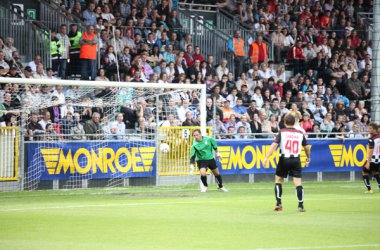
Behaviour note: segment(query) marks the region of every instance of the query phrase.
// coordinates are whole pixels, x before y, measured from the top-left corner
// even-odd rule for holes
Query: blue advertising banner
[[[81,176],[81,178],[95,179],[108,178],[145,177],[156,176],[155,146],[155,142],[135,142],[131,143],[125,142],[108,142],[107,144],[100,142],[74,142],[58,143],[31,143],[27,144],[28,158],[28,176],[40,175],[40,180],[66,180],[73,176]]]
[[[67,142],[27,143],[28,159],[28,177],[40,176],[39,180],[66,180],[74,176],[91,179],[142,177],[151,177],[156,176],[157,166],[155,159],[156,150],[154,142],[150,141],[143,142],[107,142],[107,144],[100,142]],[[311,163],[306,167],[305,162],[306,156],[303,150],[301,154],[301,161],[304,172],[328,172],[361,171],[366,159],[367,145],[367,140],[308,140],[311,150]],[[218,142],[218,151],[223,157],[219,165],[221,173],[225,175],[232,174],[249,174],[274,173],[278,160],[278,152],[273,154],[267,166],[263,167],[263,161],[272,141],[247,140],[241,141],[226,140]]]
[[[344,141],[340,140],[308,140],[308,143],[311,147],[311,161],[309,165],[305,166],[306,155],[302,149],[301,161],[304,172],[332,172],[355,171],[361,171],[366,159],[367,145],[367,140],[347,140]],[[222,174],[249,174],[274,173],[278,160],[278,153],[274,153],[269,160],[269,164],[264,167],[263,162],[272,141],[255,141],[251,140],[239,141],[234,141],[218,141],[218,151],[223,157],[219,166]]]

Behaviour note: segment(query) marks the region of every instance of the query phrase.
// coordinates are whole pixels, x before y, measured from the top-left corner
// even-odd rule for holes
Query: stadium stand
[[[182,84],[206,84],[211,107],[216,110],[216,116],[209,110],[208,124],[217,128],[219,138],[246,138],[235,134],[248,133],[248,138],[261,138],[248,132],[276,133],[283,125],[281,118],[289,112],[297,116],[302,127],[307,133],[322,131],[327,138],[330,132],[342,132],[344,136],[356,136],[360,132],[367,132],[367,126],[370,121],[370,94],[372,58],[371,42],[359,13],[372,11],[371,1],[299,1],[244,1],[206,2],[227,12],[239,21],[239,27],[252,31],[257,36],[247,40],[239,37],[239,28],[227,31],[231,38],[228,45],[229,51],[235,54],[235,65],[226,65],[228,60],[213,61],[221,55],[209,54],[192,41],[192,35],[183,32],[181,22],[187,21],[178,18],[178,12],[198,7],[179,8],[183,4],[176,0],[148,1],[126,0],[100,1],[50,1],[60,6],[60,15],[66,16],[72,23],[57,23],[49,29],[51,40],[48,47],[53,64],[48,60],[42,60],[40,55],[34,54],[29,63],[22,60],[13,38],[0,33],[0,77],[30,77],[42,79],[80,78],[78,65],[83,54],[91,46],[91,42],[82,43],[85,31],[77,28],[92,25],[96,35],[93,39],[99,57],[91,63],[91,70],[98,75],[90,80],[175,83]],[[16,84],[0,84],[0,125],[5,126],[20,125],[21,119],[27,119],[23,129],[28,130],[26,140],[47,140],[84,139],[83,128],[94,119],[94,114],[100,115],[100,127],[106,123],[102,104],[110,89],[97,89],[81,97],[75,88],[63,88],[59,84],[52,88],[42,85],[35,85],[21,88]],[[166,114],[172,114],[175,121],[168,124],[181,124],[187,119],[192,125],[199,122],[196,110],[197,96],[187,92],[187,96],[172,100],[162,100]],[[128,129],[141,129],[137,108],[120,107],[124,126]],[[29,113],[27,118],[20,116],[19,108],[22,99],[32,102],[36,108]],[[154,122],[155,116],[151,111],[152,103],[144,103],[145,121]],[[270,61],[267,54],[274,50],[274,61]],[[228,51],[220,51],[220,54],[232,56]],[[267,44],[263,36],[272,40]],[[189,110],[193,116],[186,117]],[[203,4],[204,0],[193,2]]]

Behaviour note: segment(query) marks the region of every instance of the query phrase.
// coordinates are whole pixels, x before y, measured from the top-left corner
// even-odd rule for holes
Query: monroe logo
[[[367,151],[366,147],[363,145],[350,146],[346,147],[344,145],[338,144],[334,144],[336,145],[329,145],[330,151],[333,158],[334,163],[335,167],[362,167],[366,161]]]
[[[117,172],[126,173],[131,171],[134,172],[148,172],[153,170],[152,164],[155,152],[155,147],[128,148],[122,147],[116,150],[109,148],[100,148],[96,150],[83,148],[80,148],[74,152],[70,149],[66,154],[62,149],[58,148],[40,149],[47,170],[50,175],[65,174],[67,173],[72,174],[76,173],[83,174],[87,174],[89,173],[94,174],[98,172],[103,173],[113,173]]]
[[[246,169],[248,170],[254,168],[258,169],[263,168],[276,168],[278,160],[278,153],[274,154],[269,158],[269,162],[268,166],[263,167],[263,163],[265,156],[269,150],[270,145],[260,146],[256,146],[246,145],[248,146],[241,147],[221,146],[218,147],[218,151],[222,156],[221,164],[223,170],[238,169]],[[302,149],[300,158],[302,167],[306,167],[305,165],[306,159],[306,155],[304,149]],[[279,152],[279,149],[276,151]]]

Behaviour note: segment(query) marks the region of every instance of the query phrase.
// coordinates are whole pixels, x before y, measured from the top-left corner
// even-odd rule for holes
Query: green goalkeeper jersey
[[[197,161],[202,160],[209,160],[214,159],[214,155],[213,151],[217,149],[217,145],[216,140],[210,137],[203,136],[201,141],[194,140],[191,148],[190,157],[190,163],[194,164],[196,159]]]

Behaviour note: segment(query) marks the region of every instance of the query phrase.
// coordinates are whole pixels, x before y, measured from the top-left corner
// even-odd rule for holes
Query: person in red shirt
[[[352,48],[356,49],[360,44],[361,43],[361,39],[358,37],[357,32],[356,30],[353,30],[351,36],[350,35],[349,40],[351,40],[351,48]]]
[[[294,75],[300,74],[302,75],[304,66],[305,58],[303,52],[302,45],[302,41],[297,41],[296,45],[292,47],[290,51],[291,55],[290,56],[293,62],[294,68]]]
[[[306,7],[304,11],[299,15],[299,19],[301,19],[305,20],[312,17],[312,15],[310,11],[310,7]]]
[[[329,11],[327,11],[326,14],[321,17],[320,21],[320,25],[319,25],[321,29],[330,29],[331,27],[331,23],[332,21],[331,16],[331,12]]]
[[[194,61],[198,59],[199,61],[200,59],[201,64],[204,60],[204,58],[200,53],[200,48],[199,46],[195,46],[195,51],[193,56],[194,60]]]

